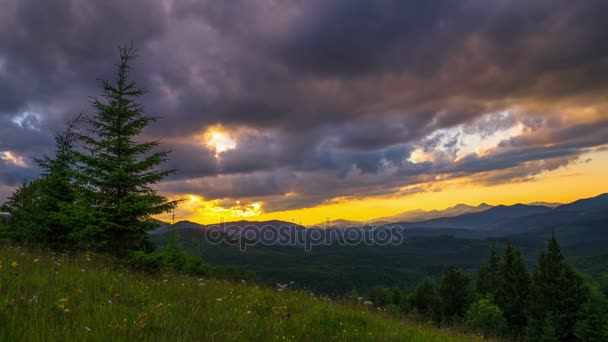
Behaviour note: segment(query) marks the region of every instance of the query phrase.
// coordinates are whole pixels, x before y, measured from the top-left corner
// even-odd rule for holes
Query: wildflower
[[[220,302],[224,299],[221,298],[216,298],[216,301]]]
[[[72,311],[68,308],[65,308],[64,311],[64,313],[69,313]]]
[[[112,305],[110,304],[112,304],[112,300],[110,298],[108,301],[108,304]]]
[[[12,267],[17,267],[18,265],[19,264],[15,261],[14,260],[11,264]]]
[[[141,313],[137,316],[137,321],[141,328],[143,329],[145,326],[145,321],[147,317],[148,314],[145,312]]]
[[[37,258],[32,261],[35,263],[36,263],[40,260]]]
[[[86,272],[86,270],[85,269],[81,269],[81,272]]]
[[[66,298],[61,298],[60,301],[61,303],[65,303],[69,300]]]
[[[90,332],[92,329],[87,326],[85,326],[85,330],[88,332]]]
[[[253,312],[249,310],[245,313],[250,314]]]

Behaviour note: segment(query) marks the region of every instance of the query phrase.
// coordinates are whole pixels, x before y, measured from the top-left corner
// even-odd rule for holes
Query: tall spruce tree
[[[487,263],[481,266],[478,275],[476,282],[476,292],[481,295],[491,295],[494,301],[496,300],[497,294],[499,288],[500,276],[501,268],[500,259],[497,254],[495,243],[492,248],[490,256]]]
[[[158,166],[168,158],[168,152],[155,151],[160,141],[138,142],[136,139],[155,118],[144,116],[144,107],[135,100],[145,92],[137,87],[136,83],[128,79],[129,65],[137,56],[133,47],[120,47],[120,58],[114,83],[103,81],[104,101],[94,98],[92,102],[96,114],[85,117],[92,135],[81,135],[80,139],[84,146],[84,153],[77,153],[80,174],[79,183],[81,187],[83,201],[77,211],[83,225],[75,235],[81,242],[92,242],[94,247],[123,255],[130,250],[150,248],[147,232],[156,228],[158,224],[151,216],[168,212],[176,207],[177,201],[168,201],[151,187],[171,174],[175,170],[157,170]]]
[[[508,243],[504,254],[497,293],[496,302],[503,312],[510,328],[515,336],[520,336],[526,323],[525,307],[528,299],[530,284],[530,276],[522,254],[509,243]]]
[[[541,340],[550,331],[555,330],[555,336],[561,341],[569,341],[576,340],[574,333],[574,326],[577,321],[581,305],[587,300],[588,292],[584,285],[583,278],[566,262],[554,233],[547,245],[547,250],[542,250],[533,274],[527,311],[528,322],[526,329],[526,339],[533,341]]]

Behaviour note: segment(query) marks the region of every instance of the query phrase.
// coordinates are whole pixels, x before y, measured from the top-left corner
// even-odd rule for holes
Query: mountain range
[[[312,231],[322,229],[329,231],[362,227],[399,228],[403,229],[403,234],[409,238],[419,236],[432,236],[449,235],[462,238],[484,239],[490,237],[503,237],[515,234],[520,234],[559,225],[570,224],[596,217],[606,217],[608,223],[608,193],[593,198],[583,199],[567,204],[536,202],[528,204],[502,205],[493,206],[483,203],[477,206],[461,204],[442,210],[434,210],[430,211],[418,210],[409,211],[392,216],[372,220],[368,223],[346,220],[340,220],[304,227],[291,222],[279,221],[241,221],[203,225],[188,221],[181,221],[173,225],[162,223],[160,228],[150,234],[161,235],[172,229],[179,230],[211,230],[222,231],[230,236],[237,233],[243,234],[246,230],[256,230],[262,232],[266,229],[271,228],[291,227],[301,231]]]

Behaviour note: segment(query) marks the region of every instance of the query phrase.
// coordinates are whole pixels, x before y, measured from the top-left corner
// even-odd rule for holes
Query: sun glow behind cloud
[[[20,156],[10,151],[2,151],[4,152],[0,152],[0,159],[1,159],[10,163],[16,166],[23,167],[27,167],[27,164],[22,156]]]
[[[207,147],[215,151],[215,158],[219,159],[221,154],[227,151],[235,149],[238,145],[231,135],[222,125],[216,125],[209,128],[203,135],[203,140]]]

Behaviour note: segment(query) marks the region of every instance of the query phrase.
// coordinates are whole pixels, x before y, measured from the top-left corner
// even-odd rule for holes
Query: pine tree
[[[496,300],[500,279],[501,266],[499,257],[497,256],[495,243],[492,248],[488,263],[481,266],[478,275],[476,283],[476,292],[481,295],[490,295]]]
[[[504,313],[508,323],[515,335],[520,335],[526,323],[525,306],[528,298],[530,283],[530,276],[522,254],[509,243],[505,249],[500,276],[500,281],[496,301],[498,305]]]
[[[454,318],[462,318],[465,312],[468,301],[468,294],[469,278],[458,268],[454,266],[448,266],[443,275],[439,289],[439,293],[441,301],[442,312],[444,319],[450,321]]]
[[[104,101],[94,98],[92,102],[95,114],[85,119],[93,136],[81,135],[80,140],[84,143],[85,152],[77,154],[80,174],[79,183],[82,188],[82,202],[74,214],[80,217],[81,229],[73,235],[82,242],[92,242],[93,246],[123,255],[131,250],[149,247],[147,232],[156,228],[159,224],[150,216],[171,211],[177,205],[176,201],[168,201],[151,187],[175,171],[171,170],[157,170],[158,165],[166,161],[169,152],[154,152],[155,148],[159,145],[159,141],[137,142],[135,138],[141,135],[143,130],[156,119],[145,116],[143,106],[134,101],[145,92],[128,79],[129,63],[137,57],[132,47],[121,47],[120,52],[120,62],[117,66],[116,78],[114,83],[103,81]]]
[[[526,329],[526,337],[530,340],[540,340],[546,333],[547,327],[555,327],[556,335],[560,341],[570,341],[575,339],[574,332],[574,326],[577,320],[580,307],[587,299],[587,290],[583,283],[583,279],[564,259],[554,233],[547,245],[547,251],[542,250],[533,274],[530,290],[530,298],[527,308],[528,325]],[[554,322],[548,320],[549,315]]]

